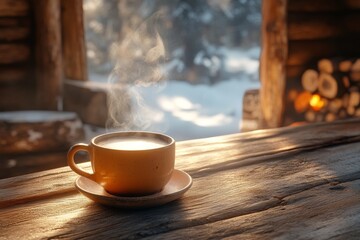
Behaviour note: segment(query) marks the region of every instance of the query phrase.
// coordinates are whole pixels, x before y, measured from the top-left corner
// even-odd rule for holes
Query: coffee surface
[[[102,146],[110,149],[127,150],[142,150],[159,148],[164,146],[168,144],[167,143],[159,139],[153,138],[147,137],[149,138],[143,137],[125,137],[123,138],[116,138],[103,141],[98,144]]]

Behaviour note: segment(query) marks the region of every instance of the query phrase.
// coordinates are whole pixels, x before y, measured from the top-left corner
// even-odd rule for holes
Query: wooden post
[[[63,73],[61,47],[61,35],[60,12],[60,4],[59,0],[37,0],[32,2],[35,12],[35,27],[36,35],[35,39],[36,45],[35,55],[36,59],[37,96],[38,106],[43,109],[47,109],[58,110],[61,97],[61,92]]]
[[[78,80],[87,80],[88,78],[86,56],[85,36],[84,32],[83,15],[83,0],[62,0],[61,2],[62,16],[61,14],[62,28],[63,60],[65,77],[69,79]]]
[[[286,79],[286,71],[285,69],[287,57],[287,33],[286,14],[287,0],[267,0],[262,2],[262,14],[263,18],[261,31],[262,35],[262,46],[260,70],[261,88],[260,93],[261,115],[261,126],[267,128],[280,127],[283,121],[285,85]]]

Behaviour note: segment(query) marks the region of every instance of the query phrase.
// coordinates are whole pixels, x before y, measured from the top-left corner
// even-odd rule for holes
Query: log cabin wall
[[[304,121],[327,121],[336,120],[338,116],[326,119],[326,110],[317,111],[311,110],[312,117],[305,117],[310,104],[305,104],[300,112],[295,109],[295,103],[299,98],[304,90],[301,80],[303,74],[307,69],[312,69],[320,73],[318,66],[320,60],[325,59],[337,61],[360,59],[360,0],[269,0],[263,1],[262,12],[263,19],[262,30],[262,50],[260,64],[260,76],[262,84],[260,91],[261,113],[261,127],[277,127],[289,125],[295,122]],[[348,96],[353,92],[359,92],[359,83],[349,85]],[[339,118],[354,116],[337,110],[336,115],[343,115]],[[327,104],[334,99],[325,99]]]
[[[84,103],[79,109],[88,109],[92,106],[90,116],[95,115],[98,119],[101,112],[97,109],[104,109],[106,105],[106,94],[101,89],[96,91],[85,85],[87,78],[86,55],[83,21],[82,0],[0,0],[0,154],[0,178],[9,177],[57,167],[66,166],[66,153],[70,146],[77,142],[84,141],[84,132],[82,123],[74,112],[78,102]],[[20,111],[22,110],[52,110],[46,111]],[[65,113],[53,110],[65,110]],[[80,119],[88,123],[89,119]],[[99,120],[95,119],[100,126],[105,120],[99,124]],[[66,91],[70,86],[72,91]]]
[[[85,81],[87,77],[86,54],[83,19],[82,0],[0,0],[0,111],[29,110],[39,109],[44,110],[61,110],[64,92],[65,79]]]
[[[8,110],[27,109],[32,108],[35,104],[35,81],[34,74],[32,70],[34,66],[34,52],[32,47],[33,45],[34,34],[32,20],[32,13],[30,0],[0,0],[0,111]]]

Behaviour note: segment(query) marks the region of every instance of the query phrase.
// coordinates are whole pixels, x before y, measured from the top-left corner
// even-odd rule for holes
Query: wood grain
[[[24,44],[6,43],[8,44],[0,44],[0,64],[10,64],[14,63],[23,62],[29,60],[30,54],[30,49],[28,45]]]
[[[21,82],[27,82],[28,79],[30,74],[30,70],[28,66],[20,65],[19,66],[5,67],[0,67],[0,84],[13,84]]]
[[[34,109],[36,105],[35,98],[36,98],[35,93],[35,87],[29,84],[15,84],[13,85],[2,85],[0,88],[0,110],[3,111],[11,111],[29,109]]]
[[[84,132],[82,122],[76,114],[72,112],[34,111],[13,111],[9,112],[0,112],[0,134],[2,137],[0,144],[0,154],[27,154],[37,152],[58,151],[65,150],[75,143],[84,138]]]
[[[358,0],[330,0],[332,1],[324,0],[318,0],[314,1],[310,0],[288,0],[288,9],[289,11],[298,12],[333,12],[347,10],[353,10],[360,9],[360,4]]]
[[[22,17],[1,17],[0,20],[0,26],[1,28],[16,27],[30,27],[31,23],[31,20],[29,16],[26,16]]]
[[[297,239],[301,238],[310,239],[331,239],[329,238],[341,239],[348,235],[348,239],[356,239],[360,232],[359,227],[360,221],[357,217],[360,213],[360,200],[358,192],[358,187],[360,180],[350,180],[350,181],[335,183],[327,183],[279,199],[280,203],[273,207],[231,218],[189,228],[185,230],[181,229],[155,236],[155,237],[166,239],[170,237],[177,239],[191,238],[195,233],[199,239],[206,239],[210,236],[213,238],[224,238],[228,237],[250,239],[272,239],[276,238],[289,239]],[[293,219],[288,217],[293,215]],[[143,234],[148,233],[144,230]]]
[[[60,0],[37,0],[34,6],[35,15],[36,43],[36,50],[35,54],[36,62],[37,99],[37,107],[47,110],[58,110],[62,89],[63,70],[62,59],[61,36],[60,9]]]
[[[333,39],[304,40],[290,41],[288,51],[288,57],[286,63],[287,65],[292,66],[306,65],[322,58],[328,57],[329,58],[338,57],[349,58],[360,55],[360,45],[356,43],[358,43],[360,39],[360,34],[354,34],[350,37],[345,37]]]
[[[0,224],[2,228],[0,237],[23,238],[110,238],[137,239],[146,237],[151,238],[172,239],[197,238],[202,239],[231,237],[236,238],[281,238],[290,239],[302,237],[312,239],[344,238],[353,239],[359,234],[360,214],[360,164],[359,160],[360,148],[360,119],[347,121],[258,131],[204,139],[181,142],[177,145],[177,167],[190,173],[194,179],[193,187],[180,200],[161,207],[135,211],[103,207],[92,202],[75,192],[73,184],[76,177],[68,168],[64,168],[6,179],[0,181]]]
[[[83,7],[83,0],[62,0],[61,3],[62,12],[61,16],[62,26],[62,41],[63,49],[64,67],[65,77],[70,79],[83,81],[88,80],[87,64],[86,57],[86,48],[85,41]]]
[[[99,126],[105,128],[108,117],[109,116],[108,111],[108,85],[91,81],[84,81],[66,80],[63,87],[64,88],[63,99],[63,108],[67,111],[76,112],[84,123],[87,123],[92,125]],[[127,115],[128,113],[124,107],[123,116]],[[124,100],[125,102],[126,96],[125,89],[123,92]]]
[[[204,139],[186,141],[177,143],[177,153],[176,167],[188,172],[193,176],[211,174],[218,168],[226,169],[231,168],[236,165],[250,165],[255,161],[265,161],[270,156],[292,155],[302,151],[314,150],[322,146],[334,144],[338,141],[348,142],[360,135],[360,129],[359,120],[353,119],[342,122],[335,122],[326,124],[322,123],[302,126],[296,128],[290,127],[280,129],[258,130],[260,131],[229,135]],[[1,180],[0,183],[1,206],[3,202],[10,202],[20,197],[12,188],[7,189],[6,180]],[[49,188],[38,185],[26,180],[24,176],[25,181],[21,180],[17,181],[14,187],[37,188],[32,191],[40,196],[45,193]],[[72,188],[72,184],[73,178],[67,180],[68,176],[74,175],[67,166],[58,171],[66,173],[61,184],[65,188]],[[44,178],[43,183],[50,181],[47,172],[46,172],[28,176],[37,182]],[[89,167],[89,163],[84,163],[83,167]],[[57,188],[50,188],[56,194]],[[49,182],[55,182],[58,178],[56,177]],[[49,176],[54,175],[55,172],[49,172]],[[226,163],[222,156],[226,154]],[[313,137],[317,135],[322,135],[318,138]]]
[[[261,116],[261,127],[269,128],[282,126],[283,119],[285,86],[286,79],[285,68],[287,57],[288,42],[287,37],[287,25],[286,18],[287,0],[272,0],[270,1],[263,1],[262,8],[262,26],[261,30],[262,36],[262,50],[260,58],[260,78],[262,86],[260,90]],[[272,102],[272,104],[267,103]]]
[[[352,13],[345,14],[336,12],[331,14],[318,12],[313,14],[295,13],[288,13],[288,39],[291,40],[317,39],[330,38],[335,38],[343,35],[347,33],[358,32],[359,27],[355,23],[359,22],[360,18],[359,14],[350,14]]]
[[[30,29],[25,27],[16,27],[12,28],[0,28],[0,41],[12,41],[23,40],[29,37]]]
[[[31,0],[0,0],[0,15],[1,17],[16,16],[24,16],[29,15],[30,11],[30,6],[29,1]]]

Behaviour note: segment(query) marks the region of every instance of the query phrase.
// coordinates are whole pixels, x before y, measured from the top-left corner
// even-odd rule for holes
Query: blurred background
[[[181,0],[174,1],[156,0],[126,0],[116,1],[84,0],[83,4],[89,77],[90,81],[126,84],[132,96],[132,117],[126,120],[132,122],[131,126],[120,125],[124,128],[135,128],[165,132],[180,140],[205,137],[240,132],[243,93],[248,89],[260,87],[258,73],[260,48],[261,0],[209,0],[205,1]]]

